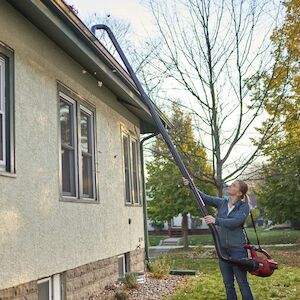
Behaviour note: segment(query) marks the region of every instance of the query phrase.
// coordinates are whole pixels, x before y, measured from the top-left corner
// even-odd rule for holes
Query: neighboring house
[[[127,72],[123,69],[62,0],[1,0],[0,5],[0,214],[0,299],[55,300],[82,298],[123,276],[126,271],[144,271],[144,234],[140,156],[140,134],[157,132],[157,128]]]
[[[195,232],[200,231],[204,229],[205,230],[209,229],[208,225],[205,223],[204,218],[191,216],[192,215],[188,214],[188,229],[192,230]],[[158,226],[148,217],[147,222],[147,229],[149,233],[165,231],[169,230],[168,222],[163,223]],[[181,229],[182,223],[182,215],[180,214],[177,216],[173,217],[170,221],[171,229],[177,230]],[[152,199],[146,196],[147,202],[150,202]]]
[[[209,229],[208,225],[205,223],[204,218],[194,217],[189,214],[188,215],[188,228],[191,229],[196,230],[194,231],[205,229]],[[168,229],[168,222],[164,223],[162,227],[158,228],[153,223],[149,218],[147,221],[147,227],[149,232],[153,232],[157,230],[161,231],[167,231]],[[182,224],[182,215],[180,214],[177,216],[172,218],[171,223],[171,228],[176,229],[177,229],[181,228]]]

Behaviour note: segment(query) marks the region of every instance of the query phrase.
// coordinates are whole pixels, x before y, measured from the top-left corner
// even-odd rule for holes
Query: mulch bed
[[[166,296],[171,294],[182,284],[187,281],[188,276],[184,276],[170,275],[164,279],[158,279],[151,277],[151,273],[145,272],[145,283],[139,283],[137,288],[130,289],[126,288],[125,283],[116,283],[108,286],[102,291],[89,297],[88,300],[113,300],[115,292],[120,291],[127,291],[130,300],[155,300],[162,299]]]

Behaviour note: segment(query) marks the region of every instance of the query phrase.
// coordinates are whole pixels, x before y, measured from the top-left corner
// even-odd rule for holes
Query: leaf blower
[[[111,30],[107,25],[97,24],[92,26],[91,30],[94,35],[97,29],[105,30],[122,60],[140,95],[144,102],[147,106],[152,117],[160,133],[164,139],[173,157],[183,176],[188,179],[190,183],[189,186],[195,197],[196,202],[200,210],[204,216],[209,215],[208,211],[203,200],[196,187],[188,171],[174,145],[170,137],[151,100],[145,92],[141,84],[132,68],[119,44]],[[275,268],[276,263],[270,260],[269,254],[267,260],[261,260],[256,254],[256,250],[250,245],[246,245],[251,247],[251,257],[240,259],[228,258],[222,254],[219,235],[214,224],[208,224],[213,237],[216,250],[218,256],[222,261],[241,266],[252,274],[260,276],[270,276]],[[110,72],[115,72],[112,68]]]
[[[243,227],[247,240],[247,244],[243,247],[249,251],[250,251],[250,256],[253,261],[257,262],[258,266],[255,270],[251,271],[250,272],[249,270],[250,274],[255,275],[261,277],[267,277],[273,274],[274,270],[279,268],[278,267],[278,263],[273,260],[270,255],[267,251],[261,248],[257,233],[255,224],[253,216],[251,211],[250,209],[250,214],[252,222],[253,227],[256,235],[258,247],[254,245],[252,245],[249,239],[244,227]],[[261,258],[263,257],[258,256],[258,253],[262,253],[266,258]]]
[[[267,277],[273,274],[274,270],[278,269],[278,265],[271,257],[267,251],[250,244],[248,244],[243,247],[249,250],[250,250],[251,259],[257,262],[258,263],[258,267],[256,270],[250,271],[249,270],[250,274],[255,275],[261,277]],[[257,255],[258,252],[263,253],[266,257],[267,258],[262,258]]]

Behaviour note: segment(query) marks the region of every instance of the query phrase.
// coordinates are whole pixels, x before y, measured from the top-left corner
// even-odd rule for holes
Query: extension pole
[[[119,44],[111,30],[108,26],[101,24],[95,24],[91,29],[94,35],[97,29],[105,30],[112,42],[122,60],[135,84],[141,96],[148,108],[153,118],[171,153],[183,176],[189,180],[189,186],[196,200],[198,206],[203,215],[206,216],[208,215],[208,211],[203,200],[196,187],[188,171],[175,147],[168,133],[155,109],[153,103],[145,92],[141,84],[131,66]],[[221,251],[221,247],[219,235],[214,224],[208,224],[213,237],[217,254],[220,259],[226,262],[234,264],[244,266],[247,270],[252,270],[258,268],[254,261],[248,258],[242,259],[237,259],[229,258],[224,256]]]

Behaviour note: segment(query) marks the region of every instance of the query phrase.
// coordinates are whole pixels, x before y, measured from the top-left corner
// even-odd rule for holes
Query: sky
[[[107,1],[101,0],[66,0],[67,3],[74,5],[78,12],[79,17],[84,20],[88,16],[91,14],[96,13],[101,15],[105,14],[109,14],[113,17],[120,18],[130,22],[132,29],[134,33],[142,37],[147,36],[153,29],[154,31],[153,20],[151,14],[144,5],[141,4],[141,1],[137,0],[128,0],[124,1],[120,0],[111,0]]]

